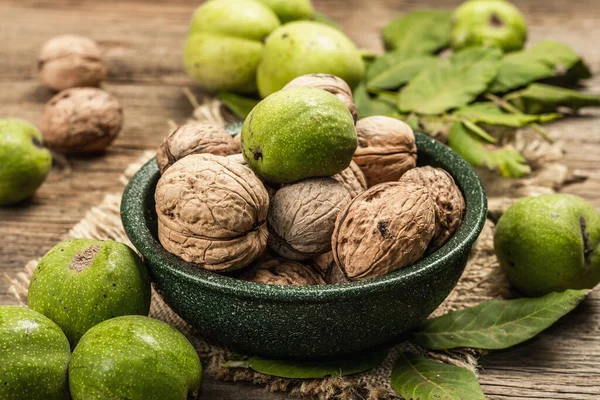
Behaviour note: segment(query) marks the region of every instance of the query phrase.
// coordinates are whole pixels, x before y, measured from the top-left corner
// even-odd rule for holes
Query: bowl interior
[[[160,259],[161,265],[165,265],[183,279],[194,281],[208,289],[238,296],[275,301],[318,301],[325,298],[336,298],[342,294],[346,297],[353,292],[374,291],[383,286],[400,286],[406,282],[414,282],[416,276],[435,274],[449,262],[469,250],[479,235],[484,224],[487,212],[485,192],[477,175],[469,164],[448,147],[424,134],[415,133],[418,151],[418,164],[443,168],[452,175],[465,198],[465,216],[455,234],[438,250],[412,265],[379,278],[341,284],[321,286],[284,286],[253,283],[210,272],[194,266],[171,254],[162,247],[157,238],[157,218],[155,210],[154,193],[159,176],[159,171],[154,158],[139,170],[131,180],[124,194],[121,212],[124,225],[131,242],[150,261]],[[239,125],[228,128],[233,131],[239,130]]]

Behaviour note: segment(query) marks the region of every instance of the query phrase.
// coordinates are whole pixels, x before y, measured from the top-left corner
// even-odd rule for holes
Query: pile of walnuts
[[[415,263],[425,255],[438,249],[453,235],[462,220],[465,205],[463,197],[451,176],[444,170],[428,166],[416,168],[417,150],[413,130],[402,121],[384,116],[374,116],[357,120],[358,145],[353,161],[346,169],[331,177],[316,177],[277,187],[262,182],[246,164],[240,154],[239,143],[221,128],[208,124],[190,124],[177,128],[167,136],[157,153],[157,161],[162,174],[155,193],[159,240],[165,249],[200,268],[221,273],[228,273],[248,281],[284,285],[316,285],[338,283],[379,277]],[[351,111],[355,109],[350,90],[340,78],[321,74],[300,77],[290,83],[289,87],[308,86],[330,91],[341,99]]]

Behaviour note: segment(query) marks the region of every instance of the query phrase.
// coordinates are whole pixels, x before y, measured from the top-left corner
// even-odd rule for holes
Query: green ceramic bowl
[[[413,265],[380,278],[345,284],[301,287],[267,285],[243,281],[202,270],[165,251],[157,239],[157,219],[155,211],[154,192],[160,174],[154,159],[141,168],[131,180],[123,195],[121,213],[125,229],[132,243],[144,257],[156,289],[170,307],[186,321],[207,337],[232,346],[235,350],[248,354],[282,358],[309,358],[338,356],[375,347],[391,341],[423,320],[440,305],[455,285],[463,271],[471,248],[481,231],[485,221],[487,209],[484,190],[475,172],[460,156],[444,145],[422,134],[416,134],[419,164],[440,167],[451,173],[464,195],[466,202],[465,218],[456,233],[442,248]]]

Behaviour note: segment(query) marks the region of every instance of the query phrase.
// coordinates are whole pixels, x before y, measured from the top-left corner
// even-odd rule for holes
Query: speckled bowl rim
[[[158,176],[158,169],[155,158],[146,163],[131,179],[123,195],[121,207],[121,216],[126,232],[132,243],[155,268],[157,263],[167,265],[171,272],[185,279],[197,282],[202,288],[240,297],[286,302],[295,301],[347,300],[349,296],[362,294],[391,286],[403,287],[403,283],[413,283],[448,267],[447,263],[455,261],[470,250],[483,228],[487,213],[487,202],[484,189],[478,176],[471,166],[450,148],[422,133],[415,132],[417,146],[420,153],[425,153],[451,174],[463,193],[466,205],[464,218],[456,233],[438,250],[412,265],[382,277],[361,281],[321,286],[294,286],[272,285],[250,282],[202,270],[166,251],[153,235],[148,227],[144,208],[145,196],[153,195]]]

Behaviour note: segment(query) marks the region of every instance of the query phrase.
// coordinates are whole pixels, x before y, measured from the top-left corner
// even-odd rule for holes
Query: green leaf
[[[488,148],[463,122],[455,122],[451,128],[448,137],[449,146],[468,162],[475,167],[484,167],[493,170],[497,170],[502,176],[512,178],[519,178],[525,176],[531,172],[531,168],[527,164],[523,156],[517,151],[511,148]]]
[[[484,349],[503,349],[513,346],[530,339],[553,324],[560,318],[574,309],[584,298],[588,290],[568,290],[561,293],[551,293],[539,298],[525,298],[513,300],[499,300],[489,301],[473,307],[448,313],[440,317],[427,320],[413,333],[412,338],[414,342],[429,349],[440,350],[462,347],[468,347]]]
[[[477,125],[472,121],[468,119],[462,118],[461,120],[466,127],[473,133],[475,134],[481,139],[487,142],[492,144],[496,144],[497,140],[488,133],[482,128]]]
[[[223,364],[224,367],[235,368],[250,368],[258,372],[269,375],[286,378],[305,379],[315,379],[330,376],[336,377],[355,374],[374,368],[383,362],[389,353],[389,349],[385,348],[363,353],[349,358],[326,361],[306,361],[276,360],[259,357],[252,357],[245,361],[231,361]]]
[[[438,63],[439,59],[436,57],[428,55],[413,57],[415,56],[402,56],[402,52],[396,51],[384,55],[377,58],[368,70],[366,78],[368,87],[371,88],[392,90],[400,87],[408,82],[419,73],[434,66]]]
[[[368,92],[367,92],[365,84],[362,81],[355,89],[353,93],[354,102],[357,109],[358,115],[359,118],[363,118],[371,115],[372,100]]]
[[[408,400],[485,400],[485,396],[479,384],[476,376],[469,370],[456,366],[442,363],[419,355],[401,352],[391,374],[391,385],[399,395]]]
[[[382,93],[374,97],[372,97],[367,91],[364,83],[360,83],[354,91],[353,95],[359,118],[363,118],[375,115],[390,115],[397,112],[395,94],[392,96],[386,93]]]
[[[509,101],[519,109],[532,114],[536,114],[556,111],[560,107],[576,110],[585,107],[596,106],[600,106],[600,96],[591,94],[582,93],[574,90],[566,89],[544,84],[533,84],[524,89],[507,95],[505,99]]]
[[[225,92],[221,92],[218,96],[225,106],[231,110],[236,116],[242,119],[246,118],[250,112],[259,102],[259,100],[231,93]]]
[[[581,58],[569,47],[563,44],[548,40],[521,51],[508,54],[505,56],[498,72],[498,76],[489,90],[494,93],[503,93],[529,84],[542,79],[550,78],[555,76],[567,74],[570,69],[579,66],[581,69]],[[584,76],[584,72],[579,72]]]
[[[475,123],[482,123],[490,125],[498,125],[512,127],[522,127],[532,123],[546,123],[561,117],[561,114],[545,114],[539,115],[519,114],[507,113],[503,111],[495,104],[491,102],[472,103],[455,111],[454,114],[459,117],[466,118]]]
[[[450,33],[452,25],[451,17],[451,13],[446,11],[425,10],[411,12],[393,20],[383,28],[383,37],[384,43],[387,49],[397,49],[406,53],[431,54],[449,46],[450,40]]]
[[[415,112],[421,114],[441,114],[448,110],[464,106],[474,100],[487,89],[496,76],[502,55],[501,50],[494,48],[469,48],[458,53],[449,60],[439,63],[437,67],[426,70],[419,74],[409,82],[399,94],[398,107],[401,112]]]

